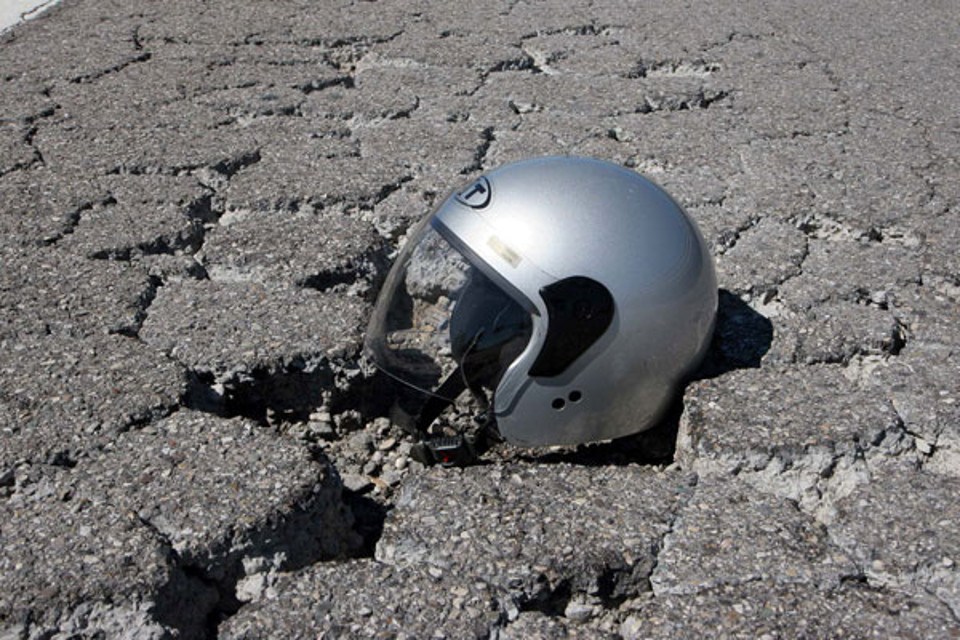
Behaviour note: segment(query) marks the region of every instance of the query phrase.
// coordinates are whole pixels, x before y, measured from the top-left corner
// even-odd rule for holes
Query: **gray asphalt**
[[[230,2],[66,1],[0,36],[0,638],[594,637],[949,637],[960,636],[960,313],[960,15],[954,2],[569,2]],[[411,440],[382,414],[380,381],[357,362],[365,321],[380,282],[407,229],[450,191],[501,163],[546,153],[590,155],[629,165],[665,186],[697,220],[716,258],[721,292],[717,332],[708,358],[661,426],[624,442],[553,451],[493,450],[479,467],[427,470],[410,458]]]

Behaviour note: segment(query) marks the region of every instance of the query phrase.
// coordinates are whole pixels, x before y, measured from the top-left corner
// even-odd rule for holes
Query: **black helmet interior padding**
[[[605,286],[595,280],[581,276],[571,276],[541,289],[540,293],[548,310],[548,331],[542,348],[530,370],[530,375],[551,377],[561,374],[568,367],[606,332],[613,319],[615,307],[613,297]]]
[[[481,387],[491,390],[495,389],[504,371],[525,348],[532,334],[532,324],[529,314],[511,297],[474,267],[450,317],[450,346],[454,358],[459,365],[467,386],[476,394]]]

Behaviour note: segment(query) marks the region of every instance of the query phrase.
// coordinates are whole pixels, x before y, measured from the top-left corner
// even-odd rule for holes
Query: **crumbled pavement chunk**
[[[387,520],[375,554],[380,561],[401,566],[431,566],[442,572],[475,577],[507,591],[527,608],[553,607],[572,594],[583,594],[597,599],[618,600],[650,589],[648,577],[654,565],[657,546],[680,504],[692,489],[687,475],[637,467],[586,468],[568,465],[515,464],[511,465],[474,467],[457,472],[443,469],[431,470],[408,481]]]
[[[717,259],[718,280],[727,288],[736,293],[748,293],[761,297],[775,291],[779,285],[789,278],[800,274],[807,250],[807,241],[803,233],[791,226],[772,220],[762,220],[754,227],[744,232],[735,246]]]
[[[828,363],[849,363],[852,358],[858,356],[873,356],[898,355],[907,341],[907,329],[894,312],[876,307],[846,302],[828,302],[800,314],[784,313],[777,318],[782,340],[793,338],[796,342],[796,352],[792,355],[796,360],[805,364]]]
[[[855,583],[847,583],[834,590],[822,591],[808,585],[776,585],[760,581],[739,585],[728,585],[686,596],[672,595],[653,598],[640,604],[635,612],[625,616],[619,632],[625,640],[691,637],[762,638],[787,637],[898,637],[947,638],[956,634],[956,622],[942,605],[928,595],[908,595],[892,591],[877,590]]]
[[[127,259],[132,255],[192,253],[201,245],[204,233],[203,225],[213,217],[210,211],[211,193],[193,177],[152,175],[140,176],[119,175],[106,177],[101,180],[102,188],[107,194],[105,200],[80,213],[79,219],[71,233],[61,240],[60,245],[76,253],[94,258]]]
[[[395,166],[397,175],[415,177],[436,191],[446,191],[458,188],[469,179],[463,175],[470,173],[477,163],[477,150],[484,142],[483,128],[471,122],[451,122],[440,114],[416,114],[409,118],[379,123],[359,128],[355,135],[359,139],[361,156],[382,158],[381,164],[385,166]]]
[[[912,449],[901,420],[872,378],[859,382],[849,369],[834,365],[792,366],[780,365],[734,371],[719,377],[692,383],[686,390],[677,443],[677,460],[686,468],[706,475],[733,473],[767,491],[798,501],[804,509],[830,508],[820,502],[835,495],[827,490],[832,483],[842,492],[867,479],[863,465],[864,455],[896,455]]]
[[[201,259],[211,279],[217,281],[252,281],[282,285],[297,284],[323,290],[339,285],[343,286],[376,276],[383,266],[377,255],[382,242],[369,224],[341,211],[325,210],[317,213],[297,212],[250,213],[222,218],[219,225],[208,233]]]
[[[0,473],[21,461],[71,465],[84,450],[108,441],[121,431],[161,418],[175,410],[187,389],[187,374],[181,366],[132,338],[113,335],[95,335],[81,339],[59,336],[0,341],[4,354],[0,367],[0,437],[4,443],[0,450]]]
[[[319,119],[315,121],[297,119],[284,122],[253,123],[243,131],[262,129],[260,137],[268,135],[273,142],[259,147],[258,162],[234,176],[225,192],[227,210],[271,212],[281,210],[295,211],[312,208],[318,209],[343,203],[354,205],[372,205],[409,177],[409,170],[390,162],[369,162],[360,156],[358,139],[341,120]]]
[[[89,120],[52,124],[39,130],[34,141],[42,151],[47,165],[55,170],[67,173],[76,172],[93,175],[118,173],[147,174],[159,173],[175,175],[204,167],[230,169],[252,163],[256,159],[257,144],[243,128],[215,127],[223,116],[194,105],[187,107],[180,101],[164,107],[153,117],[168,119],[171,127],[152,120],[142,126],[114,128],[116,114],[98,113]]]
[[[182,410],[148,427],[124,433],[76,470],[75,496],[97,503],[104,502],[130,511],[157,531],[170,544],[184,566],[196,567],[216,581],[235,581],[243,563],[261,557],[280,566],[297,566],[322,559],[348,555],[359,543],[351,528],[352,520],[340,498],[340,485],[327,461],[313,458],[305,448],[247,420],[236,418],[228,420],[199,412]]]
[[[0,177],[0,200],[4,205],[0,212],[0,245],[39,246],[53,242],[72,232],[82,211],[107,200],[108,195],[102,185],[91,179],[75,181],[69,173],[52,171],[47,167],[39,167],[33,170],[16,171]]]
[[[191,369],[220,375],[239,371],[248,373],[260,368],[275,366],[298,359],[310,361],[343,356],[356,350],[368,306],[358,298],[291,287],[270,287],[254,282],[185,281],[160,288],[140,333],[143,340],[168,354]]]
[[[917,345],[898,358],[874,364],[873,373],[881,386],[887,389],[893,406],[904,423],[905,429],[913,438],[925,469],[960,478],[960,387],[956,384],[960,377],[960,353],[944,346]]]
[[[136,513],[107,502],[93,502],[74,495],[67,486],[69,471],[50,472],[34,489],[0,501],[0,577],[0,637],[115,637],[170,638],[178,629],[184,638],[200,638],[206,617],[215,604],[216,594],[208,587],[186,576],[176,565],[162,539],[140,522]]]
[[[740,480],[724,476],[717,478],[701,479],[691,499],[681,510],[663,544],[651,581],[656,595],[696,593],[724,584],[740,584],[758,580],[779,583],[802,583],[836,586],[842,578],[857,574],[853,562],[831,543],[823,526],[797,508],[796,504],[785,499],[761,493]]]
[[[12,495],[0,503],[4,524],[0,532],[0,576],[9,588],[0,599],[0,630],[6,620],[25,619],[38,628],[71,628],[129,633],[136,631],[146,637],[169,637],[167,626],[174,625],[187,637],[202,636],[206,618],[247,572],[277,571],[354,553],[360,543],[351,515],[340,498],[341,487],[331,466],[296,444],[244,419],[222,419],[203,413],[182,410],[145,428],[123,432],[69,470],[34,465],[20,467]]]
[[[111,333],[136,333],[143,314],[156,288],[156,284],[145,270],[134,264],[81,258],[61,250],[46,248],[30,252],[19,248],[2,253],[3,268],[0,272],[0,339],[24,335],[43,336],[50,334],[77,337]]]
[[[281,577],[262,598],[250,604],[220,628],[220,638],[244,639],[288,637],[378,637],[382,635],[425,638],[430,637],[486,638],[504,614],[500,604],[502,593],[494,586],[456,572],[433,571],[426,564],[404,567],[367,560],[357,560],[339,564],[321,564]]]
[[[854,242],[842,240],[813,240],[809,244],[809,253],[803,261],[801,273],[779,287],[781,300],[794,309],[808,309],[828,300],[869,301],[882,292],[896,291],[907,285],[917,283],[922,279],[919,259],[915,251],[895,246],[886,246],[881,243]]]
[[[960,571],[957,566],[960,556],[960,532],[956,527],[960,514],[960,478],[943,476],[901,464],[882,464],[872,468],[871,482],[858,487],[850,495],[838,501],[836,518],[830,526],[831,537],[857,561],[871,584],[896,588],[920,588],[934,594],[960,618]],[[914,509],[915,504],[923,504],[923,509]]]
[[[836,366],[820,365],[809,367],[766,367],[732,372],[722,377],[692,383],[685,395],[685,410],[678,439],[678,458],[690,467],[718,465],[726,469],[759,470],[776,457],[788,462],[795,461],[820,449],[841,452],[859,443],[864,447],[879,443],[885,434],[900,428],[897,416],[884,400],[876,396],[872,388],[862,388],[845,377],[843,369]]]
[[[405,185],[376,204],[366,216],[382,236],[396,240],[408,230],[432,208],[433,199],[428,192],[418,192]]]

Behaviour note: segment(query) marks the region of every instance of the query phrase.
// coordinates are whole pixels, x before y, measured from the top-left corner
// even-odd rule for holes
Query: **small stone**
[[[576,621],[583,621],[592,617],[595,611],[593,606],[585,603],[570,601],[563,612],[566,618]]]
[[[628,616],[623,622],[620,627],[620,635],[626,640],[636,640],[641,637],[641,631],[643,627],[643,621],[639,618],[635,616]]]
[[[391,438],[386,439],[382,441],[378,444],[378,449],[381,451],[388,451],[395,447],[397,442],[396,438]]]
[[[394,467],[398,470],[402,470],[406,469],[409,463],[409,459],[405,456],[400,456],[394,460]]]
[[[418,473],[423,471],[427,468],[424,464],[414,459],[410,459],[409,462],[408,467],[410,471]]]
[[[505,613],[506,611],[508,621],[512,622],[516,620],[520,614],[520,610],[511,598],[510,600],[505,601],[504,605]]]
[[[307,423],[294,423],[287,426],[286,432],[289,436],[299,440],[308,440],[312,434],[311,424]]]
[[[379,435],[384,435],[390,430],[391,424],[388,418],[380,417],[373,420],[370,425],[375,432]]]
[[[889,295],[887,291],[883,290],[873,292],[870,296],[870,300],[873,304],[882,308],[886,308],[889,304]]]
[[[619,142],[624,142],[632,140],[633,136],[627,132],[623,128],[616,126],[609,129],[607,133],[609,138],[615,140]]]
[[[524,114],[542,110],[537,105],[533,103],[511,100],[509,104],[516,114]]]
[[[332,439],[336,434],[332,423],[328,421],[311,421],[308,426],[309,432],[313,437],[323,439]]]
[[[393,469],[385,469],[380,478],[389,486],[393,487],[399,484],[402,478],[402,476],[397,470]]]
[[[310,414],[309,418],[311,422],[319,422],[332,423],[333,419],[329,411],[325,410],[319,410]]]
[[[365,431],[363,432],[359,432],[352,437],[350,439],[349,443],[351,448],[364,451],[369,451],[372,449],[373,439],[371,435]]]
[[[255,601],[260,599],[266,587],[266,583],[264,574],[255,574],[244,577],[240,580],[236,587],[236,596],[239,601],[245,603]]]
[[[357,474],[351,474],[343,474],[341,478],[344,488],[355,493],[361,493],[370,489],[373,485],[369,478],[363,475]]]

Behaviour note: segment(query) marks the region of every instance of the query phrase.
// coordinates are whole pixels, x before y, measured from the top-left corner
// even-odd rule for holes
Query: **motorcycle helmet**
[[[607,440],[649,429],[667,407],[682,380],[702,359],[711,337],[717,308],[716,278],[712,259],[695,223],[663,189],[629,169],[608,162],[576,157],[546,157],[508,164],[479,177],[446,199],[413,229],[387,277],[370,320],[365,343],[366,354],[406,393],[405,410],[421,432],[452,406],[477,411],[500,437],[519,446],[570,445]]]

